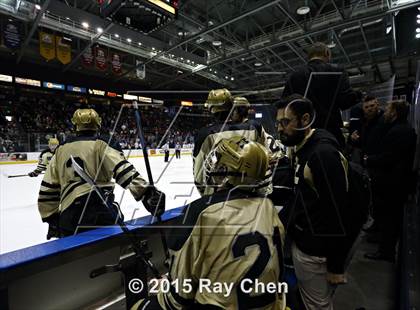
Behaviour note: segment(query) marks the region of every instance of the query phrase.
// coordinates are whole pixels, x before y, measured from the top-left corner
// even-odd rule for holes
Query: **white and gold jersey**
[[[209,195],[213,193],[214,188],[210,186],[206,186],[206,181],[204,175],[204,163],[208,155],[222,139],[229,139],[236,136],[240,136],[250,141],[257,142],[263,145],[267,148],[269,154],[270,160],[274,160],[283,156],[280,143],[265,131],[262,125],[254,121],[248,120],[242,123],[235,123],[217,124],[200,130],[195,139],[195,143],[193,153],[193,163],[194,181],[197,188],[201,195]],[[271,176],[271,171],[267,171],[266,179],[269,183]],[[264,189],[260,192],[265,192],[270,193],[271,189]]]
[[[61,213],[71,205],[77,198],[87,194],[91,191],[91,186],[78,176],[73,169],[70,156],[73,156],[78,164],[94,179],[99,186],[112,190],[114,186],[113,180],[125,189],[129,189],[136,200],[140,200],[147,184],[147,183],[136,170],[132,164],[127,161],[121,149],[115,145],[108,145],[107,140],[96,136],[79,136],[57,148],[55,154],[47,168],[45,175],[41,184],[38,201],[38,206],[42,219],[46,218],[56,213]]]
[[[53,153],[49,148],[41,152],[36,169],[33,172],[36,176],[40,174],[47,169],[47,167],[49,163],[54,155],[54,151]]]
[[[212,196],[205,196],[186,206],[181,216],[168,236],[168,243],[171,259],[168,279],[171,285],[168,293],[161,292],[151,298],[139,301],[132,309],[165,309],[229,309],[285,309],[284,287],[281,283],[283,260],[282,246],[285,234],[283,226],[271,201],[245,191],[219,191]],[[268,286],[277,287],[270,292]]]

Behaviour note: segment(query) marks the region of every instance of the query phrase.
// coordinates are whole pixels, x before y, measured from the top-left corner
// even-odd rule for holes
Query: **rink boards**
[[[0,288],[0,309],[73,309],[90,307],[97,308],[101,304],[118,301],[124,303],[123,284],[121,273],[107,274],[95,279],[89,277],[90,271],[103,265],[116,264],[121,256],[127,253],[127,239],[122,235],[119,227],[102,228],[74,236],[46,242],[47,225],[41,222],[36,203],[42,176],[35,178],[24,177],[18,178],[8,178],[7,175],[28,173],[36,167],[36,163],[20,162],[20,164],[0,165],[0,254]],[[192,155],[183,153],[180,160],[171,155],[169,162],[165,163],[160,153],[151,155],[150,160],[151,167],[156,186],[167,194],[167,211],[163,217],[164,222],[168,224],[180,214],[180,207],[200,197],[193,183],[192,164]],[[159,266],[163,265],[164,258],[159,230],[155,229],[151,218],[142,205],[135,201],[131,195],[117,185],[115,189],[116,199],[120,204],[126,221],[130,221],[132,230],[146,241],[153,254],[152,260]],[[129,160],[142,175],[146,176],[144,160],[139,153],[131,152]]]
[[[93,270],[103,266],[117,264],[122,256],[126,256],[131,251],[127,251],[128,241],[119,227],[107,227],[16,251],[0,255],[0,309],[103,309],[112,308],[124,309],[125,305],[124,282],[121,272],[109,273],[96,278],[91,278],[90,274]],[[155,226],[155,219],[150,216],[143,217],[132,222],[129,228],[139,239],[147,243],[147,250],[152,253],[151,259],[161,272],[167,272],[163,266],[165,258],[160,234],[168,224],[180,214],[182,207],[167,211],[162,217],[163,224]]]

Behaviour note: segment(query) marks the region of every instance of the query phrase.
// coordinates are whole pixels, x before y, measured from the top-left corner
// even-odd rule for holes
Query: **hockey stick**
[[[137,239],[133,237],[133,235],[128,228],[125,223],[119,215],[115,214],[114,208],[111,206],[101,188],[97,186],[96,182],[90,177],[78,163],[74,159],[71,155],[72,166],[75,172],[86,182],[90,185],[100,198],[111,214],[117,218],[117,222],[123,232],[127,235],[133,246],[133,249],[137,256],[142,260],[144,264],[150,268],[153,273],[155,277],[160,278],[159,272],[150,259],[147,258],[137,241]]]
[[[133,105],[135,116],[136,124],[141,145],[144,158],[145,162],[146,169],[148,177],[149,183],[152,187],[154,184],[153,177],[151,171],[149,159],[144,136],[143,129],[141,122],[141,118],[137,102],[135,101],[134,100]],[[161,238],[166,258],[169,259],[169,255],[168,248],[165,236],[162,230],[160,230]],[[157,216],[158,223],[161,224],[162,222],[161,216]]]
[[[23,174],[19,175],[9,175],[6,177],[10,178],[14,178],[21,177],[30,176],[27,174]],[[43,173],[39,174],[39,175],[43,175],[41,174]]]

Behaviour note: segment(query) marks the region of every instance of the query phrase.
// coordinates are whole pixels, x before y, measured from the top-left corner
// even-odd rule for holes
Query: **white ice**
[[[10,164],[0,166],[0,254],[42,243],[47,242],[46,237],[48,226],[42,222],[37,207],[37,200],[39,189],[43,176],[33,178],[27,177],[7,178],[11,175],[26,174],[35,168],[36,164]],[[170,157],[170,163],[164,163],[164,157],[150,157],[150,163],[153,176],[157,188],[166,193],[166,210],[186,205],[185,204],[198,198],[199,194],[193,183],[192,164],[192,155],[182,155],[181,159]],[[121,203],[121,208],[126,220],[141,217],[149,214],[140,202],[136,202],[129,192],[116,185],[115,190],[116,201]],[[129,160],[146,180],[147,176],[143,158],[130,158]]]

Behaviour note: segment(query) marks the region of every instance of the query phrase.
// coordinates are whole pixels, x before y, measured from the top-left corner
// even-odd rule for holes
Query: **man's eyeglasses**
[[[293,119],[286,118],[282,118],[278,120],[276,120],[276,127],[279,127],[280,125],[284,128],[288,126],[294,119],[295,121],[294,117]]]

